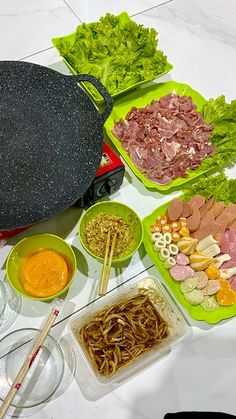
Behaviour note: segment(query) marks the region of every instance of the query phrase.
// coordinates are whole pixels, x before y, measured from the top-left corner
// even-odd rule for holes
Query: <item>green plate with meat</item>
[[[96,59],[93,58],[93,66],[87,67],[86,62],[83,69],[83,65],[80,71],[76,68],[76,61],[79,57],[83,58],[87,54],[89,59],[88,61],[91,65],[91,54],[99,54],[100,47],[96,46],[96,52],[95,49],[95,43],[90,45],[89,44],[89,37],[81,39],[82,48],[74,53],[73,47],[76,37],[76,32],[63,37],[52,38],[52,42],[55,47],[72,73],[76,75],[77,74],[84,73],[93,75],[98,78],[99,78],[96,71],[97,64]],[[107,62],[102,73],[100,80],[104,85],[106,87],[112,98],[114,98],[138,87],[143,84],[160,77],[169,72],[174,67],[161,56],[160,59],[165,60],[165,66],[163,61],[162,69],[156,71],[158,66],[155,63],[155,73],[152,69],[151,74],[147,69],[146,61],[144,66],[146,72],[145,76],[141,74],[137,75],[125,61],[127,80],[127,84],[125,81],[125,86],[114,93],[111,91],[108,83],[109,79],[109,62],[111,62],[111,69],[114,62],[113,56],[108,54]],[[87,92],[96,103],[99,104],[104,102],[102,97],[90,84],[84,83],[83,86]],[[136,42],[136,37],[138,38],[142,37],[144,39],[145,34],[141,29],[139,33],[137,28],[137,32],[127,31],[127,35],[125,39],[120,40],[121,44],[127,40],[127,44],[134,42]],[[111,16],[110,20],[119,18],[119,26],[121,27],[132,21],[126,12],[123,12],[116,17]],[[130,57],[133,53],[137,54],[137,59],[134,61],[139,63],[139,67],[142,63],[142,57],[140,57],[140,45],[138,45],[136,51],[132,50]],[[149,45],[145,44],[145,48],[153,48],[154,42],[155,44],[153,33],[148,40]],[[86,28],[90,24],[82,24],[81,27],[85,37],[87,36]],[[121,80],[122,82],[122,76],[117,73],[117,83]],[[62,47],[62,42],[65,42],[67,46],[66,49]],[[120,67],[122,58],[117,57]],[[142,56],[147,60],[148,55],[146,53]],[[106,50],[109,46],[105,45],[102,47]],[[104,22],[104,27],[108,24]],[[131,38],[128,40],[127,36]],[[137,42],[141,42],[139,39]],[[137,27],[139,26],[134,23]],[[130,82],[128,79],[130,77]],[[134,81],[136,79],[139,81]]]
[[[177,178],[167,185],[162,185],[149,180],[136,166],[128,154],[123,148],[121,142],[112,132],[115,122],[125,118],[125,117],[132,107],[142,108],[151,103],[154,99],[158,99],[170,93],[174,93],[183,96],[183,95],[190,96],[197,107],[197,110],[201,113],[203,107],[207,102],[205,98],[199,93],[186,84],[179,83],[174,81],[168,81],[170,82],[154,84],[146,88],[142,88],[126,97],[123,97],[116,101],[113,107],[113,111],[105,124],[106,131],[109,137],[121,155],[137,177],[141,180],[146,187],[157,190],[162,193],[168,193],[171,191],[179,189],[189,182],[195,182],[201,176],[205,174],[214,173],[218,167],[214,166],[210,166],[208,170],[199,167],[195,170],[187,171],[188,175],[186,178]]]
[[[169,270],[165,269],[163,262],[158,258],[158,253],[154,251],[153,246],[150,239],[150,226],[154,224],[158,216],[166,213],[170,202],[168,202],[155,210],[149,215],[143,219],[144,237],[143,242],[147,253],[166,283],[176,299],[186,310],[193,319],[200,321],[204,321],[210,324],[214,324],[226,319],[230,318],[236,315],[236,304],[226,307],[221,306],[213,312],[208,312],[203,309],[200,305],[194,306],[188,303],[180,290],[180,284],[176,281],[173,280],[169,273]]]

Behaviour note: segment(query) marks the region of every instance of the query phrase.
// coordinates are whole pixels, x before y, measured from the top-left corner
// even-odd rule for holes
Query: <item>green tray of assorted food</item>
[[[168,63],[166,57],[161,50],[157,49],[157,32],[154,28],[149,29],[132,21],[126,12],[122,12],[120,15],[116,16],[109,14],[100,18],[98,22],[88,23],[84,23],[78,26],[75,33],[63,37],[53,38],[52,42],[73,74],[89,74],[97,77],[106,88],[113,98],[128,91],[165,74],[174,67]],[[84,87],[96,103],[102,103],[103,99],[96,89],[88,83],[83,83]]]
[[[114,105],[113,110],[105,125],[107,134],[129,166],[146,187],[155,189],[163,193],[178,189],[189,182],[193,183],[202,175],[211,173],[234,162],[236,158],[235,140],[236,136],[236,101],[227,104],[223,95],[215,99],[206,100],[188,85],[172,81],[164,83],[154,84],[146,88],[140,88],[139,90],[117,100]]]
[[[185,308],[192,318],[213,324],[236,315],[236,184],[236,180],[228,180],[224,174],[201,179],[197,185],[185,190],[184,194],[163,205],[155,210],[143,220],[144,232],[144,243],[147,253],[155,265],[179,303]]]

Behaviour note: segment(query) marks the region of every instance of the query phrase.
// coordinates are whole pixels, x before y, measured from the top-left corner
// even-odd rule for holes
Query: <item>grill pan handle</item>
[[[105,110],[100,114],[100,118],[102,122],[103,125],[107,119],[112,111],[113,103],[111,96],[103,85],[98,79],[93,76],[85,74],[80,74],[76,76],[73,76],[77,79],[75,80],[81,82],[79,81],[84,82],[84,81],[89,82],[96,88],[103,98],[105,102],[106,106]]]

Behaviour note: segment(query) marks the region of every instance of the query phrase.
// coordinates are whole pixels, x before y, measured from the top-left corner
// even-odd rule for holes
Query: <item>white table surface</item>
[[[66,357],[66,372],[62,384],[51,401],[34,409],[17,412],[10,410],[9,416],[31,417],[35,419],[72,418],[90,419],[95,418],[112,419],[162,419],[165,413],[186,410],[210,410],[235,414],[236,346],[236,319],[232,319],[213,326],[193,320],[185,313],[193,329],[193,336],[175,349],[164,359],[113,391],[95,400],[87,400],[86,385],[82,378],[83,367],[79,358],[74,357],[67,329],[68,318],[95,299],[100,267],[81,247],[77,234],[77,224],[82,211],[74,206],[53,219],[33,227],[13,238],[0,250],[1,278],[5,276],[5,261],[11,247],[21,238],[37,232],[52,232],[65,238],[77,249],[79,267],[72,285],[65,299],[66,303],[58,324],[52,331],[64,348]],[[108,11],[116,13],[126,10],[139,23],[157,28],[159,33],[159,45],[167,55],[169,60],[174,66],[170,76],[174,80],[189,84],[207,98],[224,94],[228,100],[236,98],[236,0],[135,0],[91,1],[81,0],[0,0],[0,60],[22,60],[50,66],[63,72],[68,72],[50,41],[51,37],[71,33],[81,21],[92,21]],[[110,198],[125,203],[133,207],[142,218],[171,198],[146,189],[127,167],[123,187]],[[19,312],[6,320],[1,337],[11,331],[24,327],[40,327],[49,309],[48,304],[24,299],[18,304]],[[131,283],[139,277],[154,275],[162,280],[142,247],[134,256],[128,265],[112,270],[109,286],[110,291],[126,281]],[[236,177],[236,169],[226,170],[230,177]]]

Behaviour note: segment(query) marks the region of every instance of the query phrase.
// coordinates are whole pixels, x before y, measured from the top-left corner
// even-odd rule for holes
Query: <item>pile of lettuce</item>
[[[186,201],[189,201],[192,197],[196,195],[200,195],[204,196],[206,200],[208,200],[213,197],[215,201],[223,201],[227,206],[231,202],[236,204],[236,179],[228,179],[226,175],[223,172],[217,175],[201,178],[196,184],[183,188],[183,194],[181,198]]]
[[[230,104],[227,104],[223,95],[215,99],[211,99],[204,105],[202,113],[205,121],[208,124],[213,124],[214,128],[211,135],[210,140],[215,147],[215,154],[211,157],[204,159],[201,164],[200,168],[205,170],[217,165],[218,169],[220,169],[224,167],[233,165],[236,160],[236,100],[232,100]]]
[[[99,21],[92,23],[79,25],[76,30],[74,42],[73,43],[61,38],[58,47],[61,56],[65,58],[74,70],[78,73],[90,74],[98,78],[107,89],[110,94],[115,94],[143,80],[152,80],[164,71],[167,63],[167,59],[163,52],[157,49],[157,31],[152,28],[146,28],[142,25],[138,24],[131,20],[126,23],[122,23],[119,17],[107,13],[105,17],[101,17]],[[97,96],[96,90],[89,84],[86,84],[90,91]]]

